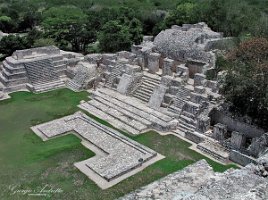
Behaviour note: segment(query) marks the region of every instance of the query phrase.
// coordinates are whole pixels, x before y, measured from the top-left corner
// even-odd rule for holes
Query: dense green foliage
[[[268,31],[268,23],[267,10],[268,4],[266,1],[244,0],[228,0],[224,1],[214,0],[168,0],[164,1],[158,0],[126,0],[122,1],[118,0],[73,0],[75,1],[65,0],[64,3],[60,0],[51,1],[33,0],[15,0],[11,1],[0,1],[0,29],[4,32],[28,32],[36,27],[42,34],[28,42],[28,46],[38,46],[42,44],[46,41],[50,44],[55,44],[65,50],[70,50],[85,53],[95,51],[115,51],[119,47],[122,49],[128,49],[131,44],[140,42],[142,33],[146,35],[156,34],[161,30],[169,27],[174,24],[193,23],[203,21],[207,23],[213,30],[223,32],[228,36],[238,36],[242,38],[250,36],[267,37]],[[109,21],[116,21],[124,31],[129,33],[131,37],[120,37],[120,33],[112,33],[119,38],[110,41],[110,33],[107,28]],[[93,44],[100,44],[100,46],[92,49]],[[103,41],[109,41],[110,44],[103,44]],[[94,43],[101,38],[100,42]],[[110,48],[107,46],[115,46]]]
[[[45,184],[49,184],[54,188],[60,188],[64,191],[43,198],[48,199],[59,199],[72,200],[77,199],[104,200],[115,199],[140,187],[180,169],[201,159],[206,159],[213,167],[215,171],[223,171],[235,165],[225,166],[211,160],[189,148],[190,144],[172,135],[162,136],[157,133],[153,132],[146,133],[136,137],[130,137],[134,140],[145,145],[166,156],[166,158],[148,167],[144,170],[106,190],[102,190],[92,181],[75,167],[73,163],[81,161],[94,156],[94,153],[85,148],[80,144],[81,140],[73,135],[68,135],[52,139],[48,141],[44,142],[31,131],[30,127],[34,125],[67,115],[72,114],[78,110],[77,104],[82,100],[87,100],[88,96],[88,92],[76,93],[66,89],[40,94],[35,94],[24,92],[13,93],[11,99],[0,102],[0,153],[1,157],[0,168],[0,199],[29,199],[35,199],[37,198],[19,193],[13,194],[10,186],[20,189],[31,189],[39,192]],[[109,126],[107,122],[96,119]]]
[[[227,73],[223,92],[228,100],[233,103],[234,109],[237,112],[243,115],[247,115],[253,118],[255,123],[267,129],[268,129],[268,40],[264,38],[258,38],[254,39],[250,39],[243,42],[235,49],[228,54],[224,69],[228,72]]]

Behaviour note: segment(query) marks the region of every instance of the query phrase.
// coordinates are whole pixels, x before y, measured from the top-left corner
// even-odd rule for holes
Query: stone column
[[[174,60],[166,58],[163,60],[163,71],[162,75],[164,76],[167,75],[171,76],[173,75],[174,61]]]
[[[213,138],[219,141],[221,141],[225,140],[225,137],[227,133],[227,126],[223,124],[217,123],[219,124],[214,125],[213,132]]]
[[[196,73],[194,76],[194,86],[204,86],[206,82],[206,76],[204,74]]]
[[[246,142],[246,138],[244,134],[239,132],[233,131],[232,134],[231,139],[231,143],[232,147],[234,147],[236,149],[240,149],[245,146]]]
[[[202,132],[200,133],[204,133],[209,130],[210,126],[210,117],[202,115],[200,115],[197,119],[197,131]]]
[[[158,53],[150,53],[148,56],[148,66],[149,72],[154,74],[155,73],[159,71],[160,63],[160,54]]]

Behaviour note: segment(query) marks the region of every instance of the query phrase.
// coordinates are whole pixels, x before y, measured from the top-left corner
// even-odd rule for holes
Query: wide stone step
[[[180,114],[181,110],[181,109],[173,105],[169,106],[168,110],[178,114]]]
[[[138,130],[131,127],[110,115],[100,110],[92,105],[91,105],[87,103],[82,103],[84,104],[80,104],[79,107],[80,108],[102,119],[107,121],[113,125],[114,126],[118,128],[131,134],[136,135],[140,134],[140,132]]]
[[[153,84],[146,82],[142,82],[141,86],[142,85],[144,85],[146,87],[153,89],[160,84]]]
[[[219,144],[215,142],[210,142],[212,141],[205,140],[205,141],[198,144],[197,147],[200,150],[210,155],[214,158],[222,162],[228,162],[229,158],[229,152],[226,150]]]
[[[140,94],[150,98],[152,94],[151,90],[150,92],[146,90],[143,89],[145,88],[141,88],[134,93],[136,94]]]
[[[184,138],[185,136],[185,132],[180,130],[181,129],[177,129],[172,131],[174,134],[175,132],[175,134],[180,136]]]
[[[125,124],[132,127],[133,129],[137,129],[140,132],[147,129],[147,127],[143,124],[140,122],[135,120],[131,117],[123,115],[124,114],[115,109],[95,100],[92,100],[87,103],[93,106],[115,118]]]
[[[142,83],[148,83],[146,84],[154,85],[155,86],[160,84],[160,80],[159,82],[157,81],[150,80],[146,79],[141,80],[144,82]]]
[[[145,85],[141,85],[138,89],[139,90],[145,91],[149,93],[153,93],[153,91],[154,89],[149,87]]]
[[[188,132],[194,132],[194,130],[190,129],[189,128],[182,125],[180,125],[179,124],[178,129],[185,134]]]
[[[188,116],[181,115],[180,118],[180,120],[185,121],[187,123],[191,124],[195,124],[195,121],[193,119],[186,117]]]
[[[137,121],[138,121],[143,124],[147,126],[151,126],[152,123],[146,119],[141,117],[135,113],[130,111],[125,107],[121,107],[123,106],[118,105],[112,101],[107,100],[103,98],[100,96],[94,96],[94,100],[96,100],[104,104],[109,107],[113,108],[120,112],[124,115],[128,117],[128,118],[132,118]]]
[[[183,111],[182,114],[183,115],[191,119],[195,120],[196,118],[197,117],[193,114],[186,111]]]
[[[41,84],[33,84],[34,92],[39,93],[50,91],[56,89],[62,88],[66,86],[65,85],[63,81],[54,81],[56,82],[52,82]]]
[[[13,73],[25,72],[25,68],[23,67],[16,67],[18,66],[14,67],[13,67],[6,62],[6,60],[4,60],[3,63],[3,68],[7,70],[8,72]]]
[[[191,124],[188,123],[179,119],[179,125],[181,125],[190,129],[194,129],[193,130],[195,129],[195,125]]]
[[[70,80],[66,85],[68,88],[76,92],[80,90],[80,85],[76,84],[74,81]]]
[[[13,79],[8,79],[4,76],[2,75],[4,74],[0,73],[0,82],[4,84],[6,86],[8,86],[18,84],[23,84],[28,82],[28,78],[26,77],[19,78]]]
[[[131,102],[129,102],[123,101],[120,99],[112,97],[104,93],[99,92],[95,92],[94,95],[95,96],[99,97],[106,100],[107,101],[111,102],[116,105],[122,108],[123,109],[135,114],[136,115],[144,119],[144,121],[145,125],[147,120],[148,121],[151,123],[157,123],[164,126],[166,122],[163,120],[165,120],[169,121],[173,119],[165,116],[166,115],[161,116],[157,116],[155,112],[156,111],[147,110],[144,108],[138,107],[135,103]],[[148,108],[147,106],[146,108]],[[140,106],[140,103],[139,104]],[[169,119],[166,119],[167,118]]]
[[[123,104],[132,108],[133,109],[138,109],[134,112],[136,113],[136,111],[140,111],[144,114],[149,115],[145,117],[147,118],[151,116],[155,118],[164,122],[168,122],[172,120],[172,118],[147,106],[132,98],[124,95],[122,95],[117,92],[112,91],[108,89],[103,88],[98,90],[98,93],[101,93],[108,96],[110,98],[114,100],[115,99],[121,103],[119,104]],[[153,119],[153,123],[155,120],[156,119]]]
[[[161,80],[162,79],[158,76],[152,76],[148,74],[144,74],[143,78],[147,80],[155,81],[156,82],[160,82]]]
[[[134,95],[135,98],[136,96],[136,98],[145,102],[148,103],[150,99],[151,98],[147,96],[138,92],[137,91]]]

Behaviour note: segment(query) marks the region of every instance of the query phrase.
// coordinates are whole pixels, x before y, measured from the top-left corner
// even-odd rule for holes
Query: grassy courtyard
[[[87,100],[88,92],[75,93],[66,89],[65,89],[37,95],[25,92],[20,92],[12,94],[12,99],[7,100],[0,102],[0,199],[20,199],[56,199],[75,200],[83,199],[98,200],[114,199],[119,197],[168,174],[183,168],[188,165],[204,158],[211,164],[216,171],[223,171],[232,166],[224,166],[208,159],[188,148],[190,144],[173,136],[161,136],[155,132],[151,132],[131,138],[145,145],[166,156],[166,158],[154,164],[143,171],[127,179],[113,187],[103,191],[83,174],[78,171],[73,165],[73,163],[94,156],[94,153],[85,148],[80,144],[80,140],[73,135],[69,135],[61,137],[44,142],[30,130],[31,126],[37,124],[67,115],[73,113],[78,110],[77,105],[80,100]],[[48,189],[51,188],[56,191],[50,191],[48,196],[39,197],[28,195],[33,193],[37,193],[44,188]]]

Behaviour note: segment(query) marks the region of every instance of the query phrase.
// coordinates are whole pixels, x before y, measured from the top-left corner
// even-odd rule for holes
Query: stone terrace
[[[82,168],[87,168],[87,170],[101,178],[105,179],[107,183],[131,171],[141,167],[145,163],[154,159],[157,155],[157,153],[150,149],[138,143],[133,141],[114,130],[94,121],[81,112],[78,112],[72,115],[33,127],[31,128],[34,132],[45,140],[73,131],[75,132],[87,142],[92,145],[100,151],[102,155],[98,155],[83,162]]]
[[[182,170],[169,175],[163,178],[120,198],[120,200],[139,200],[143,199],[150,200],[162,199],[169,200],[216,200],[263,200],[268,198],[268,179],[254,174],[254,166],[248,166],[242,169],[235,169],[237,170],[230,169],[223,173],[215,173],[205,160],[200,161],[187,167]]]
[[[101,88],[93,92],[93,97],[94,99],[87,102],[83,102],[78,106],[90,113],[107,121],[116,127],[126,131],[131,134],[136,135],[151,129],[155,129],[161,131],[168,131],[176,128],[177,124],[177,121],[166,115],[153,109],[148,107],[135,98],[123,95],[117,92],[105,88]]]

